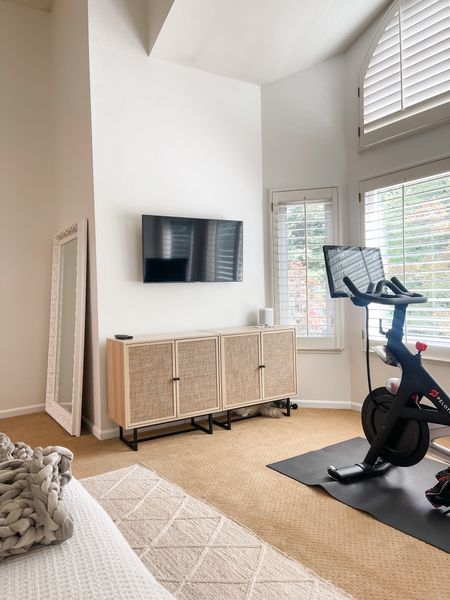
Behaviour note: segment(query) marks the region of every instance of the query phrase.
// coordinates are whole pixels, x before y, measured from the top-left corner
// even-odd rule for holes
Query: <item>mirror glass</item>
[[[60,245],[59,303],[58,320],[58,335],[56,353],[56,373],[55,400],[66,410],[71,413],[72,407],[75,333],[76,299],[77,273],[77,238]]]

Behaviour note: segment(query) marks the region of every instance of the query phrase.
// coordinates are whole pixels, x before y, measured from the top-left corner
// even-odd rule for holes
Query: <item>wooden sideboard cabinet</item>
[[[296,333],[294,328],[277,326],[269,328],[246,327],[172,334],[161,334],[122,340],[111,338],[107,340],[108,398],[109,415],[120,427],[120,438],[135,451],[138,444],[137,429],[163,423],[190,418],[192,427],[212,433],[213,423],[212,414],[221,411],[226,411],[230,423],[230,409],[281,399],[288,399],[297,394],[296,345]],[[208,430],[196,422],[195,417],[209,415],[209,425]],[[124,438],[123,429],[133,429],[133,441]]]
[[[133,429],[137,449],[137,428],[168,422],[191,417],[192,425],[199,429],[193,418],[199,415],[211,414],[220,410],[220,400],[219,336],[202,332],[193,332],[188,334],[158,335],[135,338],[128,340],[107,339],[108,405],[109,416],[121,427],[121,440],[123,436],[123,429]]]
[[[296,333],[294,328],[275,327],[268,328],[250,327],[231,329],[214,330],[221,336],[222,396],[222,402],[221,407],[225,410],[280,399],[289,398],[297,394],[296,343]]]

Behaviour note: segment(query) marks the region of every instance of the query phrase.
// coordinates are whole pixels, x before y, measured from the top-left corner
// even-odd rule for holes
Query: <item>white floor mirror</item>
[[[46,411],[63,427],[72,435],[79,436],[81,428],[85,318],[86,292],[87,220],[83,219],[54,235],[53,246],[51,303],[46,401]]]

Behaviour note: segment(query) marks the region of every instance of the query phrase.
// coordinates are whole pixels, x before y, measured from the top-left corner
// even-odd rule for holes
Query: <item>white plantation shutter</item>
[[[365,125],[392,113],[401,110],[402,106],[401,87],[401,69],[399,27],[399,13],[397,12],[380,39],[369,64],[364,82],[364,121]]]
[[[292,325],[296,327],[300,348],[336,348],[338,331],[335,314],[335,306],[329,295],[322,246],[336,242],[336,213],[337,193],[335,189],[329,188],[320,190],[306,190],[273,192],[273,219],[272,223],[273,241],[275,304],[277,323],[284,325]]]
[[[450,118],[450,0],[401,0],[388,12],[381,33],[365,68],[362,84],[362,146]]]
[[[368,191],[364,194],[364,215],[365,245],[380,247],[387,277],[397,276],[409,289],[426,295],[429,299],[427,303],[408,307],[405,331],[406,342],[422,341],[442,346],[450,346],[450,171],[396,185]],[[370,337],[378,337],[379,318],[383,318],[385,330],[389,327],[392,316],[392,308],[379,305],[370,305]]]
[[[418,104],[426,100],[440,96],[444,99],[446,93],[450,92],[450,0],[409,0],[401,9],[401,27],[402,87],[403,107],[409,107]]]

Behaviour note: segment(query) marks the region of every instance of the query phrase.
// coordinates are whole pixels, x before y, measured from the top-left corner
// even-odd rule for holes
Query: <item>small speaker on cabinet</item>
[[[263,326],[270,327],[274,325],[274,309],[272,308],[260,308],[258,312],[258,322],[259,326]]]

